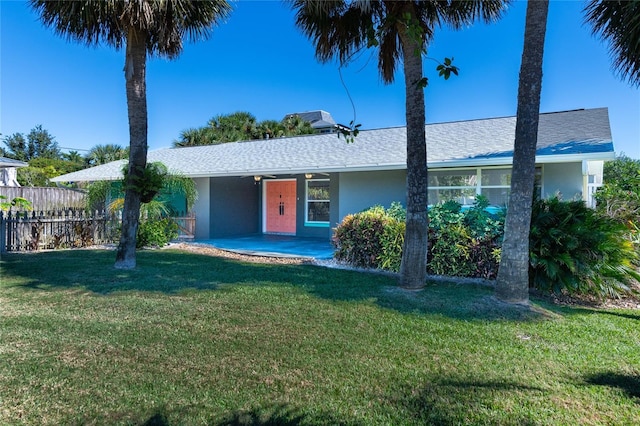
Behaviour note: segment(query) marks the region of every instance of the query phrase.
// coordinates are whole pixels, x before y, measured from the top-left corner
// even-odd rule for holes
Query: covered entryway
[[[296,179],[289,180],[264,180],[265,190],[265,204],[264,208],[265,226],[264,231],[267,233],[296,235],[296,204],[297,200],[296,185]]]

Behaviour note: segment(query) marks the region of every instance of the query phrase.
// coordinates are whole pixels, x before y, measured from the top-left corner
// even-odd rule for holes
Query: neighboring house
[[[2,157],[0,157],[0,186],[17,187],[21,187],[17,180],[17,168],[22,167],[27,167],[28,163],[13,159]]]
[[[309,122],[312,128],[316,129],[316,133],[322,134],[329,133],[335,133],[337,125],[335,121],[332,117],[330,113],[322,110],[312,111],[295,113],[286,115],[284,119],[297,115],[302,119]]]
[[[222,144],[222,145],[164,149],[150,152],[148,161],[162,161],[169,169],[195,179],[200,198],[195,205],[197,239],[260,233],[276,233],[329,238],[332,229],[347,215],[377,204],[388,206],[392,201],[406,202],[406,131],[404,127],[361,131],[352,144],[333,134],[326,134]],[[478,194],[487,196],[492,205],[502,206],[508,201],[516,117],[505,117],[426,125],[429,177],[429,199],[431,204],[451,199],[470,205]],[[602,161],[615,158],[607,108],[541,113],[536,161],[538,192],[545,197],[560,193],[564,199],[580,198],[588,202],[594,188],[602,183]],[[122,160],[57,177],[53,181],[78,181],[115,180],[121,178]]]

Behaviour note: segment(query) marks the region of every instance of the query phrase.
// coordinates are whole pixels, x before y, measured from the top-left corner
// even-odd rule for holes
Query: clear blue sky
[[[338,122],[348,124],[353,118],[352,107],[341,83],[336,63],[320,65],[315,59],[313,46],[294,26],[293,14],[281,1],[239,1],[227,22],[216,28],[208,41],[187,45],[178,60],[151,59],[148,64],[147,77],[150,149],[167,148],[183,129],[202,126],[213,116],[247,110],[260,119],[280,119],[288,113],[320,109],[328,110]],[[0,131],[3,137],[17,132],[26,133],[39,123],[54,136],[62,148],[88,149],[95,145],[111,143],[127,146],[129,141],[123,71],[124,53],[107,46],[92,48],[62,39],[43,27],[24,2],[1,0]],[[500,22],[491,25],[477,24],[462,31],[438,30],[428,56],[439,59],[453,56],[461,76],[445,81],[437,77],[434,62],[425,61],[425,74],[431,82],[425,92],[428,123],[515,115],[526,3],[517,1]],[[611,61],[605,44],[591,35],[582,18],[583,1],[551,1],[546,46],[541,111],[547,112],[608,106],[616,151],[640,159],[640,90],[619,79],[611,70]],[[368,129],[404,125],[404,89],[401,68],[393,85],[384,85],[378,76],[375,57],[366,52],[344,71],[343,76],[355,103],[357,123]]]

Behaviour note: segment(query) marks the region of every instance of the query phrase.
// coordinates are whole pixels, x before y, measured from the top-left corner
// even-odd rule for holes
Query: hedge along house
[[[195,207],[197,240],[264,233],[330,238],[332,229],[348,214],[360,211],[376,204],[388,206],[393,201],[405,202],[406,196],[406,128],[396,127],[362,131],[351,144],[333,134],[325,134],[229,143],[220,145],[163,149],[149,152],[149,161],[160,161],[169,168],[195,180],[199,194]],[[508,199],[516,118],[504,117],[426,125],[429,177],[429,203],[433,204],[451,199],[471,205],[479,194],[486,195],[492,205],[504,206]],[[539,193],[546,197],[560,193],[564,199],[582,199],[591,204],[591,194],[602,182],[603,161],[615,158],[607,108],[541,113],[536,157]],[[121,179],[122,160],[53,178],[59,182],[109,180]]]

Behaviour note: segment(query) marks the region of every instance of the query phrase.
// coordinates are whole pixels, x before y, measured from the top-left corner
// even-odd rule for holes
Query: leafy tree
[[[11,135],[4,138],[3,141],[7,148],[4,152],[3,156],[14,159],[22,161],[27,161],[30,159],[31,155],[28,150],[28,146],[27,141],[25,137],[22,133],[15,133]]]
[[[623,155],[617,158],[613,161],[606,162],[604,166],[604,184],[596,193],[597,209],[633,230],[640,226],[640,160],[630,158]]]
[[[621,75],[622,79],[628,79],[631,84],[640,85],[640,2],[636,0],[630,1],[590,0],[584,10],[587,23],[591,24],[593,33],[610,42],[610,51],[613,58],[613,66]]]
[[[7,153],[8,157],[23,161],[29,161],[36,158],[61,158],[61,153],[55,138],[46,130],[42,128],[42,125],[36,125],[29,133],[26,137],[21,133],[15,133],[4,138],[3,141],[8,149]]]
[[[29,149],[32,154],[29,159],[38,158],[43,158],[60,159],[62,155],[55,139],[47,130],[43,129],[41,125],[36,125],[29,133],[27,137],[28,141]]]
[[[394,81],[397,64],[400,60],[403,67],[405,83],[407,135],[407,202],[406,233],[400,272],[402,286],[409,288],[422,288],[426,282],[427,240],[427,155],[425,135],[425,113],[424,90],[427,80],[423,76],[423,54],[434,35],[434,29],[444,23],[456,28],[467,26],[478,17],[490,21],[499,17],[508,2],[495,0],[475,1],[357,1],[294,0],[291,5],[296,12],[296,23],[315,44],[317,58],[324,63],[337,58],[341,64],[347,64],[355,53],[365,48],[376,47],[378,51],[378,68],[384,82],[389,83]],[[448,78],[449,72],[458,72],[449,62],[440,68],[441,74]]]
[[[519,80],[516,127],[511,185],[500,264],[496,284],[495,294],[498,299],[512,303],[529,303],[529,240],[535,179],[535,158],[539,118],[543,55],[548,9],[548,0],[528,1],[525,26],[524,45]]]
[[[40,187],[57,186],[48,182],[51,178],[76,171],[84,168],[84,162],[73,162],[59,158],[36,157],[30,161],[28,167],[19,168],[17,171],[17,178],[19,183],[23,186]]]
[[[117,49],[125,47],[125,74],[130,138],[129,169],[128,178],[134,181],[143,177],[147,161],[147,112],[146,89],[146,55],[155,55],[175,59],[183,49],[183,39],[188,38],[195,40],[207,36],[211,28],[228,14],[230,7],[227,1],[222,0],[195,2],[184,0],[153,1],[149,0],[129,1],[106,0],[102,1],[60,1],[30,0],[31,7],[38,12],[43,24],[63,36],[90,45],[96,45],[103,41]],[[135,247],[141,200],[141,195],[129,184],[125,197],[121,239],[117,250],[115,268],[131,269],[136,267]]]

